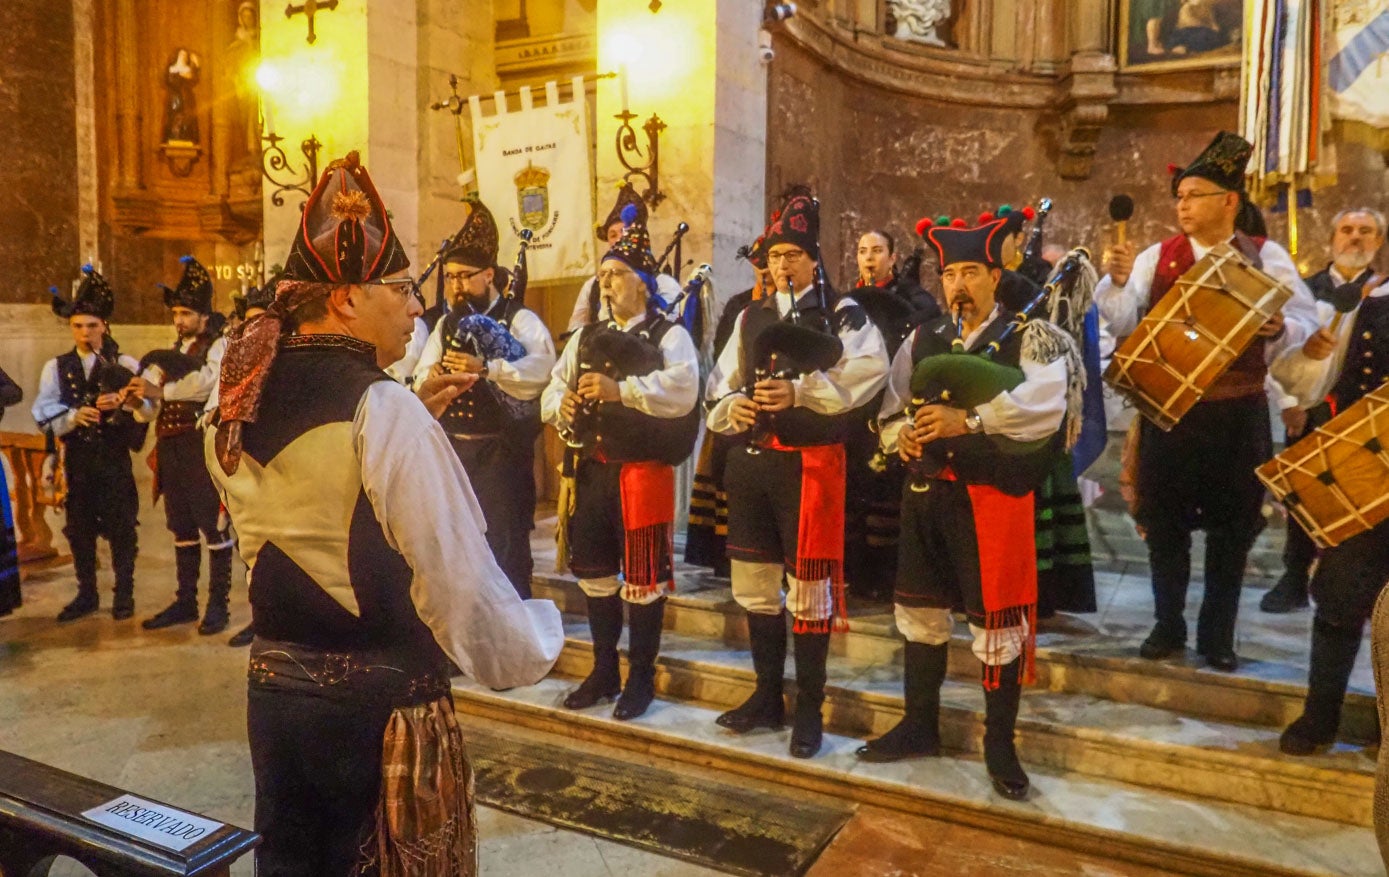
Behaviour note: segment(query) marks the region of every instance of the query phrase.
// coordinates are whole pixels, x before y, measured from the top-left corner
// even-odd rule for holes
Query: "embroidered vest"
[[[189,433],[195,430],[206,402],[205,398],[201,400],[191,400],[165,401],[161,403],[160,411],[155,423],[156,437],[162,439]],[[208,355],[214,338],[207,335],[198,335],[184,354],[196,361],[198,370],[206,365]],[[181,344],[176,341],[172,348],[177,351]]]

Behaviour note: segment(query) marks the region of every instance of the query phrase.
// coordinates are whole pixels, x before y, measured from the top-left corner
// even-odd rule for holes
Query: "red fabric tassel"
[[[1022,497],[1010,496],[990,486],[972,484],[967,487],[971,499],[979,554],[979,565],[986,635],[986,648],[991,654],[1000,644],[1005,630],[1022,626],[1026,621],[1027,633],[1023,648],[1023,681],[1029,684],[1035,682],[1035,662],[1037,585],[1034,502],[1032,493]],[[998,686],[1001,667],[990,665],[985,670],[984,687],[994,691]]]
[[[673,555],[674,489],[674,467],[658,462],[623,463],[619,476],[621,505],[624,531],[624,577],[628,595],[640,597],[649,596],[659,590],[661,583],[658,579],[663,566],[668,566],[667,590],[674,591],[673,563],[665,563]]]
[[[843,571],[844,548],[846,456],[844,446],[837,444],[799,448],[802,459],[802,474],[798,537],[798,550],[793,575],[803,581],[831,580],[833,606],[824,621],[804,621],[798,618],[794,625],[795,632],[843,632],[848,630]]]

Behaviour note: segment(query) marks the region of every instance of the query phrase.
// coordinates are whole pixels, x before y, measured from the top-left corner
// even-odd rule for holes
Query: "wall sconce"
[[[616,148],[618,160],[626,170],[623,179],[629,183],[638,178],[646,182],[646,191],[639,194],[653,209],[667,197],[659,190],[659,137],[668,125],[655,113],[645,122],[642,129],[646,135],[645,155],[649,156],[644,165],[633,163],[643,158],[643,152],[631,123],[637,116],[629,110],[627,87],[627,75],[625,65],[618,74],[620,89],[622,111],[614,116],[621,124],[616,135]]]
[[[262,152],[262,176],[274,187],[271,198],[273,206],[284,206],[286,193],[298,191],[307,199],[318,181],[318,156],[322,145],[313,133],[299,145],[305,160],[305,169],[302,175],[291,166],[287,154],[279,144],[285,139],[272,132],[260,136],[264,145]],[[276,177],[285,174],[289,177]]]

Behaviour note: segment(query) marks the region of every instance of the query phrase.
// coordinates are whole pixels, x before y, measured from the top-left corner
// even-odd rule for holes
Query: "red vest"
[[[1267,367],[1265,361],[1265,339],[1260,335],[1204,393],[1203,400],[1221,400],[1263,394]],[[1181,277],[1195,265],[1196,259],[1189,238],[1183,233],[1161,242],[1157,266],[1148,301],[1148,310],[1152,309]],[[1231,243],[1255,268],[1262,269],[1261,249],[1266,239],[1252,237],[1237,231]]]

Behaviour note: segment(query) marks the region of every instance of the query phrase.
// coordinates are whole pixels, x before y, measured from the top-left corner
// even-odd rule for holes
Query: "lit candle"
[[[625,115],[629,110],[627,70],[625,64],[620,67],[619,74],[621,102],[621,110]]]
[[[268,100],[262,99],[261,103],[263,122],[263,136],[274,135],[274,129],[271,105]]]

